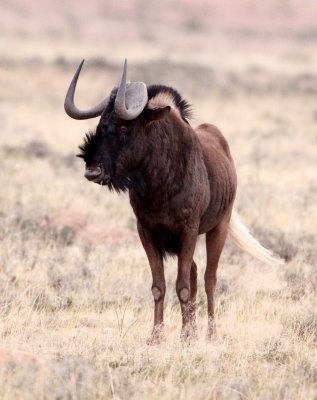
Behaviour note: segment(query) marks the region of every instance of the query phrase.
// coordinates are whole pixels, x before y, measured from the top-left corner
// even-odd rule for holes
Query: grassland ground
[[[85,20],[85,8],[79,4],[76,12],[53,10],[44,24],[42,5],[37,9],[31,1],[29,9],[20,1],[4,2],[0,33],[0,154],[1,158],[0,193],[0,399],[176,399],[317,399],[317,241],[316,232],[317,210],[316,156],[317,144],[317,47],[313,30],[308,30],[310,14],[304,6],[300,13],[307,12],[307,24],[280,25],[273,19],[274,32],[267,32],[262,20],[262,37],[252,24],[248,35],[242,30],[209,32],[206,20],[193,13],[189,2],[179,15],[175,10],[166,18],[175,18],[172,40],[164,40],[164,28],[153,29],[148,20],[155,6],[139,7],[143,13],[132,13],[128,23],[131,33],[129,46],[124,46],[122,28],[128,11],[113,4],[103,15],[101,2],[95,1],[87,12],[97,23],[92,27]],[[186,348],[180,341],[180,310],[175,291],[176,267],[174,259],[167,259],[166,274],[168,288],[165,311],[165,339],[160,346],[146,346],[152,325],[151,275],[146,258],[136,233],[135,220],[126,196],[115,194],[84,181],[82,161],[75,157],[84,132],[95,127],[95,120],[78,122],[68,119],[63,111],[64,94],[77,62],[84,55],[88,61],[79,85],[78,104],[91,105],[117,82],[123,57],[131,58],[131,78],[175,86],[194,107],[193,126],[205,121],[215,123],[228,139],[238,172],[239,188],[236,205],[244,221],[259,240],[288,261],[284,266],[266,266],[244,254],[228,243],[221,259],[216,297],[217,336],[208,344],[205,339],[207,323],[203,277],[205,261],[204,237],[199,239],[195,256],[198,267],[198,340]],[[25,26],[19,25],[25,11],[29,14]],[[102,25],[102,18],[106,18],[107,28]]]

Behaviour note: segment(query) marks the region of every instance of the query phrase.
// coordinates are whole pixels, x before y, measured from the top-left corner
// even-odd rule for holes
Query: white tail
[[[274,256],[271,251],[262,246],[252,235],[249,231],[247,227],[242,223],[237,212],[233,209],[230,222],[229,224],[228,233],[229,238],[233,241],[233,243],[243,250],[249,253],[249,254],[262,261],[269,264],[282,264],[285,262],[279,258]]]

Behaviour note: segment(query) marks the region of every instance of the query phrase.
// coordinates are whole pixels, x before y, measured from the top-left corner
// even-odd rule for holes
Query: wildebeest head
[[[74,119],[88,119],[102,115],[95,131],[87,133],[83,143],[80,147],[81,152],[78,156],[84,159],[86,166],[85,177],[93,182],[108,186],[117,190],[127,190],[133,184],[142,190],[143,181],[138,166],[148,153],[148,142],[145,138],[145,131],[149,124],[156,120],[160,119],[165,115],[169,114],[171,107],[166,101],[153,102],[153,98],[171,98],[173,103],[180,111],[180,116],[185,119],[189,113],[189,106],[174,89],[157,85],[147,88],[144,82],[127,82],[127,61],[125,61],[120,85],[112,90],[110,95],[99,104],[91,109],[83,111],[78,109],[74,103],[74,95],[78,78],[83,64],[82,60],[72,80],[65,99],[65,112]]]

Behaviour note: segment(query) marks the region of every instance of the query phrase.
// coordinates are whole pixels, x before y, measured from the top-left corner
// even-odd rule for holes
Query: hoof
[[[188,345],[197,340],[198,336],[197,334],[197,330],[196,326],[190,325],[186,325],[188,326],[183,327],[181,332],[180,339],[183,344]]]
[[[207,335],[206,336],[207,341],[210,341],[216,338],[217,336],[216,325],[214,320],[209,320],[208,323]]]
[[[157,345],[161,343],[164,339],[163,329],[163,325],[161,325],[153,328],[153,330],[151,336],[147,339],[146,344],[150,346]]]

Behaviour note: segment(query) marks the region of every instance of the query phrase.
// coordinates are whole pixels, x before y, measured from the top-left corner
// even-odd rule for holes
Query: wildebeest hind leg
[[[229,220],[225,218],[212,230],[206,233],[207,264],[204,279],[205,277],[205,289],[207,297],[208,319],[208,323],[207,338],[210,339],[215,332],[214,311],[214,293],[217,280],[217,271],[219,259],[224,246],[227,234]]]
[[[196,305],[197,285],[197,267],[195,261],[193,261],[191,269],[190,278],[190,323],[192,327],[193,334],[196,335]]]

